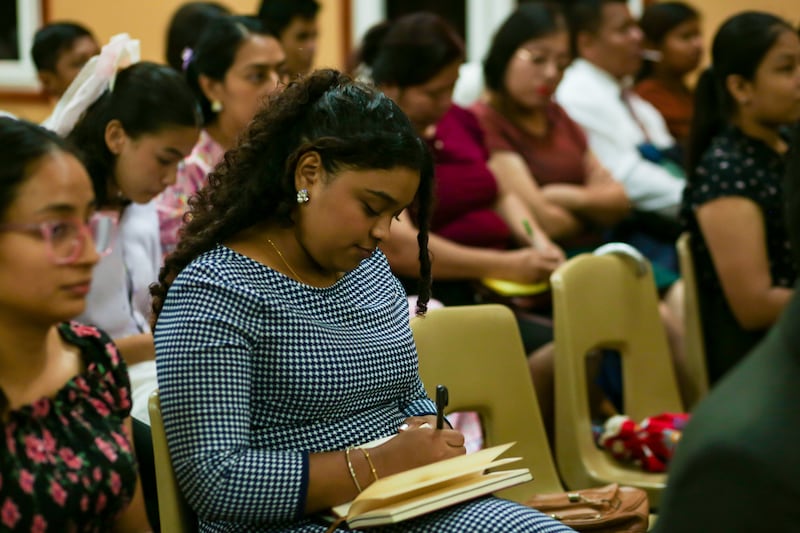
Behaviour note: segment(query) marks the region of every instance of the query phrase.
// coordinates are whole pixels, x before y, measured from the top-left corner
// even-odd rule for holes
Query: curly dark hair
[[[428,244],[429,219],[433,197],[433,161],[427,146],[395,103],[373,87],[357,82],[336,70],[320,70],[290,84],[284,91],[271,97],[269,104],[257,114],[234,148],[227,152],[223,160],[208,177],[208,183],[190,202],[190,211],[180,232],[180,240],[174,252],[167,256],[157,283],[150,287],[153,298],[153,323],[157,320],[170,285],[181,270],[198,256],[255,224],[269,222],[291,227],[293,209],[297,206],[294,175],[297,162],[305,154],[313,150],[319,154],[324,168],[331,175],[343,169],[363,170],[401,167],[420,172],[420,183],[414,207],[418,216],[420,276],[417,313],[424,314],[430,295],[431,271]]]

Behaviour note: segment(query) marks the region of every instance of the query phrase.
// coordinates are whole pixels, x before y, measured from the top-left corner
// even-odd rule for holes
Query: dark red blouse
[[[487,165],[489,153],[485,145],[483,132],[477,120],[469,111],[454,105],[437,124],[435,137],[430,141],[435,160],[436,204],[433,213],[431,229],[435,234],[465,245],[501,249],[509,248],[511,242],[510,228],[494,209],[498,193],[496,179]]]
[[[536,181],[540,186],[556,183],[565,183],[583,186],[586,182],[585,161],[588,147],[586,136],[579,126],[573,121],[559,105],[552,103],[546,109],[548,124],[547,134],[541,137],[531,135],[518,127],[487,104],[479,102],[471,107],[486,132],[486,144],[490,151],[509,151],[518,153],[525,161]]]

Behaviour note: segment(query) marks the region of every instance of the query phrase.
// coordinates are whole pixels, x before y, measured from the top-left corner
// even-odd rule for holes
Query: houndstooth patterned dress
[[[197,258],[174,280],[155,330],[159,386],[168,442],[178,480],[188,499],[201,517],[201,532],[301,531],[318,532],[327,529],[321,518],[303,514],[309,474],[309,453],[342,449],[394,433],[406,417],[436,412],[420,381],[404,290],[390,272],[385,256],[378,251],[328,289],[301,284],[221,245]],[[489,496],[399,524],[397,531],[570,531],[538,511]]]

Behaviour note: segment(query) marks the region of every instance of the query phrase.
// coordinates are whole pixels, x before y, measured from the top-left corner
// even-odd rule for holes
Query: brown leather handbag
[[[638,488],[610,484],[606,486],[567,492],[534,495],[526,504],[562,522],[577,531],[597,533],[635,533],[646,532],[649,524],[649,504],[646,492]]]

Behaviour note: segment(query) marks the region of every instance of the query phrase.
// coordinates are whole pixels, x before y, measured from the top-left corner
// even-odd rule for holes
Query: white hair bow
[[[138,62],[140,58],[140,41],[132,38],[126,33],[121,33],[112,37],[108,43],[102,49],[99,55],[92,57],[84,66],[58,102],[53,112],[41,125],[66,138],[88,107],[100,97],[106,89],[113,90],[118,71]]]

